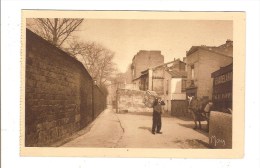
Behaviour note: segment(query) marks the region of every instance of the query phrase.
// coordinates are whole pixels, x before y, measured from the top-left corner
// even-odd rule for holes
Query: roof
[[[133,81],[137,80],[141,78],[141,74],[140,76],[132,80]]]
[[[187,77],[187,72],[185,71],[181,71],[173,70],[171,71],[167,71],[172,77],[173,78],[183,78]]]
[[[232,71],[233,69],[233,63],[230,64],[224,67],[220,67],[220,69],[212,73],[211,72],[211,77],[214,78],[221,75],[225,74]]]
[[[139,50],[134,56],[132,59],[132,61],[137,57],[135,56],[142,55],[140,54],[145,53],[156,52],[162,56],[164,55],[161,55],[161,51],[159,50]]]
[[[168,62],[163,64],[158,65],[151,68],[149,68],[145,70],[140,73],[144,74],[149,72],[147,71],[150,69],[155,70],[157,68],[163,67],[167,67],[168,69],[168,65],[171,66],[170,64],[172,64],[176,62],[181,62],[185,64],[185,63],[178,58],[179,59],[177,59],[173,61]]]
[[[208,46],[204,45],[198,46],[192,46],[188,52],[187,50],[186,56],[188,56],[197,51],[200,49],[214,53],[215,53],[226,56],[231,57],[234,55],[229,53],[230,50],[227,49],[232,48],[233,48],[233,41],[229,40],[227,40],[226,43],[219,46]]]

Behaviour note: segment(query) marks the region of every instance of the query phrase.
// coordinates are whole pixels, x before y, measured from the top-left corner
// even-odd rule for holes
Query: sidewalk
[[[162,117],[162,130],[163,134],[157,134],[155,135],[151,134],[152,117],[151,114],[135,114],[131,113],[119,114],[115,113],[115,110],[107,109],[91,124],[91,128],[85,128],[89,130],[83,135],[63,145],[63,147],[95,147],[128,148],[207,148],[208,140],[208,134],[204,131],[198,130],[193,130],[193,121],[185,121],[177,118],[169,117]],[[203,123],[204,127],[205,129],[205,123]]]
[[[112,111],[111,109],[106,109],[97,117],[95,121],[86,128],[83,131],[87,130],[85,134],[61,146],[66,147],[115,147],[122,135],[124,130],[121,128],[119,119],[117,117]]]

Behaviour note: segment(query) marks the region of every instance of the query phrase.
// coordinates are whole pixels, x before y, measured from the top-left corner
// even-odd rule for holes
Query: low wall
[[[106,105],[106,95],[102,93],[98,87],[93,85],[93,80],[85,68],[80,62],[63,51],[52,45],[37,35],[28,30],[26,32],[26,50],[25,95],[25,146],[47,146],[69,136],[85,127],[99,115],[104,109]]]
[[[232,115],[230,114],[224,113],[222,112],[212,111],[210,112],[209,129],[209,144],[211,148],[226,148],[231,149],[232,147]]]
[[[117,111],[118,113],[123,112],[151,112],[153,111],[152,108],[147,108],[143,102],[146,91],[134,90],[122,89],[118,89],[117,92]]]

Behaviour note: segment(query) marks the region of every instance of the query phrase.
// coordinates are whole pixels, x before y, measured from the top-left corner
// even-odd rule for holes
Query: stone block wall
[[[106,108],[106,96],[101,90],[98,86],[94,86],[94,93],[93,97],[94,101],[94,109],[95,113],[94,114],[94,118],[96,118],[100,113],[101,112]]]
[[[149,108],[145,106],[144,102],[143,102],[146,91],[134,90],[122,89],[118,89],[117,92],[117,111],[118,113],[125,112],[152,112],[152,108]]]
[[[26,45],[25,90],[25,146],[48,146],[53,143],[69,136],[75,132],[87,126],[99,113],[103,111],[106,105],[106,96],[97,89],[96,86],[92,86],[93,82],[92,78],[82,64],[77,60],[61,50],[46,41],[29,30],[26,30]],[[93,105],[97,106],[93,110]],[[93,94],[94,96],[94,103],[93,100]]]
[[[232,114],[229,114],[221,112],[216,111],[212,111],[210,112],[209,129],[209,145],[211,148],[220,149],[232,149]]]

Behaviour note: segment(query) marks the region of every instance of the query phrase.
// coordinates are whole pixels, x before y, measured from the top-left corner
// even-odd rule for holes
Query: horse
[[[201,129],[201,121],[207,121],[207,132],[209,129],[209,113],[212,107],[213,103],[207,99],[204,98],[200,99],[197,98],[192,96],[188,96],[188,103],[189,101],[188,109],[191,114],[192,114],[195,125],[193,129],[196,130],[198,128],[197,121],[199,124],[199,129]]]

